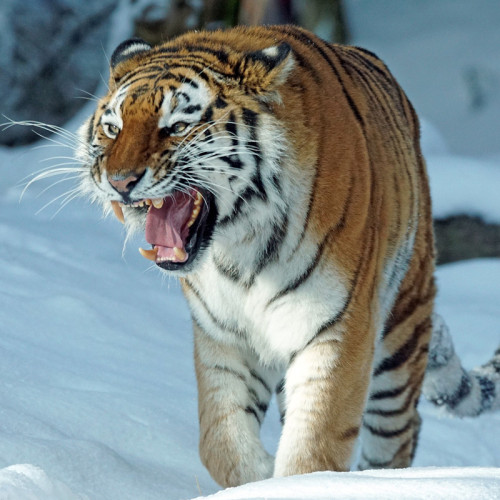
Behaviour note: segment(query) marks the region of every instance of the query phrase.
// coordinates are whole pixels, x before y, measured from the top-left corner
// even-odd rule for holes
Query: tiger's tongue
[[[193,207],[193,198],[187,194],[178,192],[172,197],[166,198],[162,207],[158,209],[153,206],[151,206],[147,214],[145,236],[147,242],[159,248],[157,258],[162,259],[162,258],[169,259],[174,257],[174,247],[185,251],[185,244],[189,229],[187,225],[191,215]]]

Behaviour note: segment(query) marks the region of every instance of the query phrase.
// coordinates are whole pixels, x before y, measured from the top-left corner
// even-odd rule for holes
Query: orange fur
[[[267,369],[285,372],[285,424],[273,472],[276,476],[324,470],[349,470],[354,444],[361,429],[366,436],[360,467],[409,467],[415,450],[419,424],[416,407],[426,364],[434,296],[434,249],[428,182],[419,144],[419,124],[411,104],[384,64],[372,54],[357,48],[329,44],[304,30],[290,26],[268,27],[238,28],[226,31],[188,33],[150,51],[136,55],[118,64],[110,76],[110,92],[94,117],[93,128],[98,131],[101,117],[115,90],[125,81],[132,82],[122,107],[124,128],[114,141],[97,131],[105,148],[104,159],[95,175],[138,174],[149,168],[157,179],[163,179],[170,168],[161,161],[160,152],[178,147],[183,138],[158,136],[157,129],[160,90],[184,78],[199,79],[202,73],[214,99],[218,94],[229,106],[223,109],[212,106],[212,122],[223,121],[230,109],[239,123],[244,109],[268,117],[281,127],[288,148],[282,156],[283,177],[298,193],[289,215],[304,228],[295,241],[295,252],[303,253],[304,266],[311,255],[305,248],[318,249],[314,278],[328,288],[326,276],[335,275],[347,289],[343,307],[328,321],[311,333],[285,363],[278,355],[275,361],[258,362],[265,354],[217,342],[206,325],[229,311],[212,305],[230,289],[227,279],[208,284],[196,270],[181,281],[193,311],[201,432],[200,451],[205,464],[219,484],[232,485],[269,476],[257,466],[269,460],[257,442],[258,431],[244,419],[258,411],[236,399],[220,404],[225,384],[233,384],[243,396],[253,378],[248,359],[256,358],[254,371],[264,380],[273,380]],[[249,287],[241,285],[241,304],[251,296],[251,286],[264,286],[259,280],[264,272],[268,288],[273,269],[280,269],[279,280],[298,271],[278,255],[273,262],[265,261]],[[251,275],[253,262],[232,261],[229,247],[224,258],[235,277]],[[292,51],[273,65],[259,51],[288,44]],[[293,279],[289,289],[270,301],[273,305],[301,288]],[[244,240],[227,243],[237,249],[259,237],[249,230]],[[273,332],[263,332],[259,323],[252,335],[263,335],[271,346]],[[253,325],[257,320],[241,310],[236,317]],[[249,433],[244,446],[232,435]],[[230,325],[225,315],[220,324]],[[195,138],[197,128],[186,137]],[[317,312],[310,310],[311,323]],[[217,360],[225,360],[222,369]]]

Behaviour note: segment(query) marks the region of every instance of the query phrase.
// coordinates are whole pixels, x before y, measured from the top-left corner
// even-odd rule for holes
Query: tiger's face
[[[98,104],[97,110],[80,129],[81,146],[76,154],[88,169],[81,184],[91,196],[113,210],[130,232],[143,230],[151,249],[141,250],[142,254],[163,269],[183,273],[193,269],[216,234],[231,233],[231,220],[244,216],[248,199],[256,197],[267,203],[274,196],[269,191],[276,182],[281,132],[265,109],[278,97],[274,89],[288,69],[287,61],[291,61],[288,47],[274,47],[245,56],[232,62],[222,61],[208,52],[191,49],[153,49],[144,42],[136,39],[122,43],[116,50],[111,59],[110,91]]]

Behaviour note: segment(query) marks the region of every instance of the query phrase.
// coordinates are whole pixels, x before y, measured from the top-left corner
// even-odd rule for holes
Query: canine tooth
[[[178,261],[183,261],[186,259],[187,255],[186,251],[183,249],[176,247],[174,247],[173,250],[174,254],[176,257]]]
[[[155,248],[148,250],[142,249],[144,248],[139,248],[139,251],[142,256],[151,261],[156,262],[157,252],[158,254],[158,249],[156,246]]]
[[[111,205],[114,213],[117,218],[123,224],[125,221],[122,209],[123,204],[120,203],[116,201],[111,201]]]
[[[200,206],[195,206],[191,214],[190,220],[188,221],[187,226],[187,227],[191,227],[194,223],[200,212],[201,208]]]
[[[164,200],[162,199],[153,199],[151,201],[153,205],[156,209],[160,209],[163,205],[164,204]]]

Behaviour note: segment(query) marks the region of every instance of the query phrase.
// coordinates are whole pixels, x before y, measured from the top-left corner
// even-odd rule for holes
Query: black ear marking
[[[255,62],[259,61],[265,65],[266,69],[271,70],[280,65],[284,61],[291,51],[291,46],[287,43],[283,42],[278,45],[273,46],[247,54],[247,57],[251,60]]]
[[[120,63],[142,52],[150,51],[151,45],[139,38],[132,38],[120,43],[113,53],[111,57],[110,64],[113,69]]]
[[[266,94],[266,98],[271,98],[273,92],[278,87],[285,82],[294,67],[295,61],[291,46],[287,43],[283,42],[254,52],[245,53],[235,69],[235,77],[240,85],[253,92],[259,94]]]

